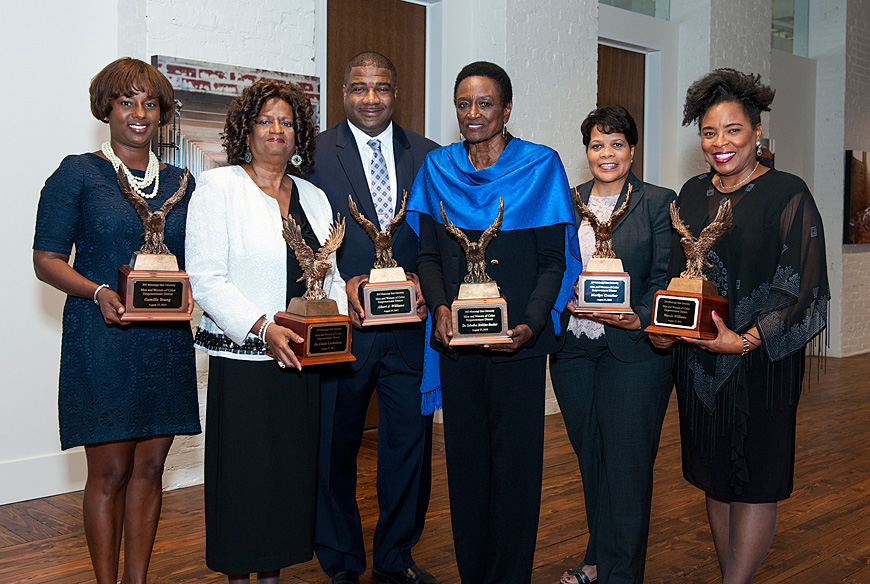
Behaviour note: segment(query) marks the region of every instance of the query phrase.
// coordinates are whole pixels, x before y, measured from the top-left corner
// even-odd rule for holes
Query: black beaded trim
[[[239,345],[223,334],[213,334],[198,327],[194,344],[205,349],[209,350],[249,355],[265,355],[268,348],[266,344],[258,338],[254,337],[248,337],[243,345]]]

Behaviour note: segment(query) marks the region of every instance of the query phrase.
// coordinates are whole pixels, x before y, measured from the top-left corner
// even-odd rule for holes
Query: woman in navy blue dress
[[[175,95],[167,79],[148,63],[124,57],[108,65],[92,80],[90,90],[92,114],[109,125],[110,139],[98,152],[67,156],[45,184],[39,202],[32,260],[38,278],[68,294],[64,309],[58,407],[62,449],[84,445],[88,469],[83,504],[84,526],[97,584],[116,584],[122,532],[125,540],[124,584],[144,583],[161,507],[163,465],[174,435],[200,433],[192,334],[188,322],[122,324],[124,306],[113,286],[119,269],[142,245],[143,225],[132,205],[119,192],[116,172],[126,172],[131,185],[155,211],[181,186],[182,170],[159,163],[149,147],[158,127],[172,118]],[[173,208],[166,221],[165,242],[182,265],[188,196]],[[72,266],[68,263],[74,247],[76,256]],[[188,193],[194,188],[192,179],[187,186]]]

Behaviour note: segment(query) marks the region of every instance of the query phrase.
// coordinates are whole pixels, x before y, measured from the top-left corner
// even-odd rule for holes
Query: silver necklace
[[[734,185],[727,187],[723,185],[721,175],[719,175],[720,189],[727,190],[732,190],[737,188],[748,181],[757,169],[760,163],[757,161],[755,166],[752,171],[746,178]]]

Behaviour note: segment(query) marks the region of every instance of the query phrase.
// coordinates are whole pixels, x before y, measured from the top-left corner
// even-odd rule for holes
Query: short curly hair
[[[290,105],[293,112],[293,126],[295,138],[295,153],[301,156],[302,162],[298,167],[293,165],[288,160],[287,173],[299,177],[307,175],[313,168],[317,129],[313,120],[313,110],[309,99],[296,85],[269,79],[260,79],[246,89],[230,104],[222,137],[223,145],[229,163],[237,165],[244,163],[244,156],[248,147],[248,137],[255,121],[267,101],[274,98],[281,99]]]
[[[159,125],[162,126],[171,120],[174,113],[175,100],[173,87],[166,77],[155,67],[141,60],[129,57],[122,57],[105,66],[91,81],[89,90],[91,111],[95,118],[107,124],[112,108],[112,102],[120,96],[131,96],[138,92],[142,92],[157,98],[160,110]]]
[[[460,83],[468,77],[479,76],[489,78],[496,82],[499,87],[500,95],[502,101],[501,105],[504,106],[512,101],[512,84],[508,75],[504,69],[498,65],[490,62],[482,61],[478,61],[469,64],[462,68],[455,81],[453,96],[455,101]]]
[[[599,132],[606,134],[620,133],[624,135],[629,146],[636,146],[639,138],[636,122],[627,110],[620,104],[592,110],[581,125],[581,133],[584,146],[588,148],[591,138],[591,132],[593,128],[597,128]]]
[[[740,105],[754,128],[761,122],[760,112],[769,111],[775,95],[775,90],[760,82],[760,74],[748,74],[729,68],[721,68],[713,71],[694,82],[687,91],[684,109],[683,127],[696,122],[699,127],[708,110],[715,105],[725,102],[732,102]]]

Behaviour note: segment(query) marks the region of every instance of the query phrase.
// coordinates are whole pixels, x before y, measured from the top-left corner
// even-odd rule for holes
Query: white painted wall
[[[57,425],[57,391],[62,306],[66,296],[37,281],[30,261],[38,195],[46,179],[67,154],[97,150],[108,135],[105,125],[90,116],[88,86],[91,77],[117,56],[117,0],[92,0],[85,11],[80,4],[61,0],[43,2],[18,2],[5,4],[0,29],[0,51],[5,57],[0,100],[5,115],[0,157],[3,167],[5,202],[2,236],[4,284],[0,287],[0,312],[4,333],[0,342],[2,381],[0,388],[0,503],[32,498],[76,488],[83,478],[82,451],[78,449],[61,455]]]

